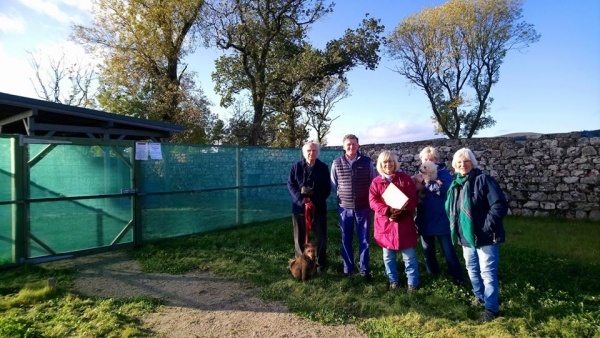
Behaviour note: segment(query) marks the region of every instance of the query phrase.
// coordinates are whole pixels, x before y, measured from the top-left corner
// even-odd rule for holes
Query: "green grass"
[[[500,273],[500,290],[502,318],[480,325],[477,320],[481,310],[468,307],[472,294],[469,287],[458,287],[451,284],[445,270],[443,276],[434,279],[426,274],[419,248],[422,288],[416,293],[388,292],[380,248],[372,242],[370,252],[374,280],[367,284],[358,276],[342,279],[339,246],[340,236],[335,213],[329,213],[328,261],[330,265],[328,273],[304,283],[293,280],[287,269],[287,260],[293,256],[291,219],[287,218],[224,231],[153,242],[133,254],[141,263],[144,271],[180,274],[195,269],[207,269],[216,274],[237,279],[260,288],[262,298],[284,302],[295,314],[326,324],[354,323],[370,337],[600,337],[600,225],[596,222],[541,218],[506,217],[507,242],[501,246]],[[157,300],[141,298],[127,299],[92,299],[73,294],[70,288],[71,272],[29,266],[0,273],[0,336],[23,337],[106,336],[149,336],[148,332],[136,329],[140,315],[154,310],[160,305]],[[62,288],[51,290],[46,287],[45,280],[50,275],[60,279]]]
[[[25,337],[29,338],[50,337],[148,337],[149,333],[139,328],[141,314],[155,311],[160,304],[159,300],[141,297],[118,299],[95,299],[78,295],[72,292],[72,271],[64,269],[45,269],[38,266],[25,266],[1,272],[0,277],[0,337]],[[52,289],[47,286],[47,280],[50,276],[55,278],[57,286]]]

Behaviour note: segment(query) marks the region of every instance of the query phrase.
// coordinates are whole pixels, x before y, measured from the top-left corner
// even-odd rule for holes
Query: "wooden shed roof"
[[[104,139],[127,140],[144,140],[165,141],[175,133],[183,132],[184,128],[178,125],[157,121],[148,120],[91,109],[67,105],[13,95],[0,92],[0,134],[19,134],[31,136],[91,138]]]

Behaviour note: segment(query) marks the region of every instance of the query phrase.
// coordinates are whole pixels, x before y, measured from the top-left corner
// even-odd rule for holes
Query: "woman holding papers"
[[[404,262],[407,279],[407,292],[416,291],[419,285],[418,263],[415,248],[417,241],[417,233],[414,218],[414,211],[418,201],[416,188],[410,176],[399,170],[399,165],[395,156],[390,151],[382,151],[378,158],[376,166],[379,175],[372,180],[369,192],[369,204],[374,213],[374,238],[377,244],[383,248],[383,257],[384,265],[388,278],[390,291],[396,290],[399,286],[399,279],[396,266],[397,252],[400,251]]]

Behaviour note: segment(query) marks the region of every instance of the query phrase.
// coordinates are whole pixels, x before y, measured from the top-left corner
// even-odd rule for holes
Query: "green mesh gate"
[[[29,166],[29,214],[30,226],[28,234],[29,258],[90,249],[133,241],[132,202],[131,197],[121,195],[122,189],[131,189],[133,164],[130,157],[131,147],[114,145],[46,144],[29,144],[25,149],[26,160]]]
[[[14,184],[14,170],[11,165],[13,144],[15,140],[10,138],[0,138],[0,265],[2,265],[13,262],[13,253],[15,238],[13,231],[13,212],[17,206],[14,202],[18,197],[13,195],[16,193],[13,188]]]
[[[11,192],[10,198],[11,204],[3,204],[0,246],[0,258],[3,262],[14,263],[39,258],[124,244],[133,243],[133,208],[131,196],[121,194],[123,190],[132,189],[133,163],[131,159],[131,145],[106,142],[100,146],[90,141],[70,141],[22,137],[11,139],[1,139],[3,147],[9,147],[9,156],[3,156],[2,175],[6,177],[6,187],[1,190]]]
[[[141,244],[146,241],[230,228],[238,225],[290,216],[291,212],[291,200],[286,184],[291,165],[301,158],[301,150],[252,147],[209,146],[161,143],[162,160],[135,160],[135,143],[130,141],[64,140],[18,138],[0,138],[0,261],[0,265],[19,263],[24,260],[36,260],[89,251],[108,250]],[[336,150],[322,150],[319,158],[329,165],[340,152]],[[331,209],[337,206],[333,194],[328,202]]]

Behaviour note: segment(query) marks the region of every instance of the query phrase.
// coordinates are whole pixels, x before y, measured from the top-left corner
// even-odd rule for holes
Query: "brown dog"
[[[314,275],[316,271],[316,245],[308,242],[305,246],[303,254],[299,257],[295,259],[290,259],[289,264],[289,268],[294,278],[298,280],[306,281]]]

